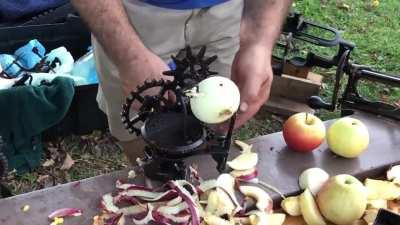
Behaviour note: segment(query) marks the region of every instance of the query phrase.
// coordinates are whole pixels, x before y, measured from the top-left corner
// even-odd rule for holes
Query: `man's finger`
[[[236,129],[240,127],[246,123],[249,120],[255,116],[262,104],[260,101],[258,101],[251,104],[246,111],[238,114],[236,119],[235,128]]]
[[[249,106],[247,102],[245,101],[244,100],[241,104],[240,102],[239,113],[243,113],[246,112]]]
[[[258,79],[252,78],[254,79],[247,79],[244,83],[240,85],[241,97],[242,102],[246,102],[248,104],[251,102],[256,101],[257,98],[259,94],[260,90],[262,84],[259,79]],[[258,75],[253,75],[256,76]]]

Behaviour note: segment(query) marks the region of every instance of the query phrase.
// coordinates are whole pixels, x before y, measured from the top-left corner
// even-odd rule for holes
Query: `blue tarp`
[[[34,14],[39,13],[45,11],[49,9],[58,7],[69,2],[69,0],[0,0],[0,22],[7,22],[14,21],[29,15],[30,16]]]

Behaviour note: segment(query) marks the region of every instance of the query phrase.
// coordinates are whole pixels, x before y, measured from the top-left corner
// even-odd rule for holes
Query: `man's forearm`
[[[282,25],[284,22],[293,0],[245,0],[245,4],[243,14],[240,37],[242,45],[253,44],[260,44],[266,46],[267,50],[272,51],[276,41],[280,34]]]
[[[91,31],[103,47],[107,54],[117,67],[123,67],[125,63],[134,60],[138,57],[138,52],[146,49],[131,25],[127,16],[121,0],[113,0],[109,1],[99,0],[70,0],[83,19],[88,25]]]

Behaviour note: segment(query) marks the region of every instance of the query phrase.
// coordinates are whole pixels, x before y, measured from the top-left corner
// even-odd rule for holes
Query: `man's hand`
[[[281,28],[291,4],[293,0],[245,0],[240,33],[240,48],[233,61],[231,78],[240,89],[241,97],[241,103],[235,127],[236,128],[240,127],[255,115],[263,104],[268,100],[271,86],[273,78],[273,74],[271,64],[272,52],[276,42],[281,32]]]
[[[240,127],[255,115],[263,104],[268,100],[273,76],[271,64],[271,53],[262,45],[248,45],[244,46],[241,46],[233,62],[231,78],[239,88],[241,95],[241,103],[235,124],[235,128]]]
[[[149,80],[154,79],[158,80],[162,78],[166,79],[167,77],[161,74],[165,71],[170,70],[166,63],[158,56],[150,51],[146,51],[143,53],[141,53],[140,57],[136,58],[136,60],[131,61],[125,65],[120,68],[119,71],[123,87],[124,95],[128,96],[131,91],[136,90],[137,85],[141,85],[147,79]]]

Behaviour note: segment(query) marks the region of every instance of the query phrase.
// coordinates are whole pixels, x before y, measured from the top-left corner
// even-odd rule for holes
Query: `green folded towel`
[[[20,86],[0,91],[0,134],[6,144],[5,154],[9,160],[9,167],[16,170],[20,173],[34,168],[39,165],[42,152],[41,133],[47,129],[55,125],[61,121],[67,113],[72,101],[74,94],[74,83],[72,79],[63,77],[58,77],[48,84],[39,86]]]

